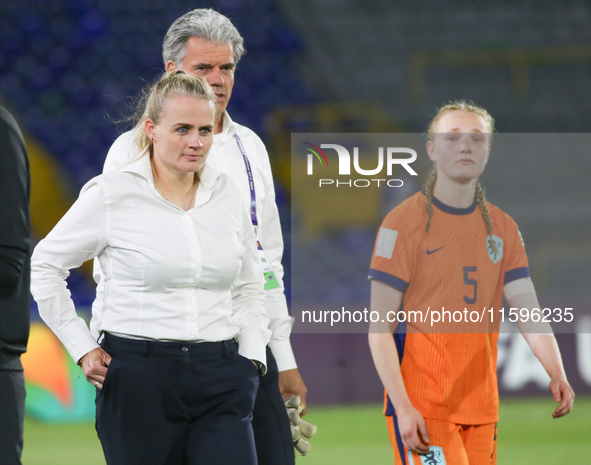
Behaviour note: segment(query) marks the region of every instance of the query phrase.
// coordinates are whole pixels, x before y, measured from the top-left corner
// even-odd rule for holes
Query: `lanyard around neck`
[[[253,175],[249,160],[241,140],[235,132],[234,136],[242,154],[246,169],[249,182],[250,193],[251,201],[250,206],[251,218],[254,230],[254,234],[256,242],[259,264],[265,278],[264,288],[266,291],[274,289],[279,289],[280,285],[273,270],[270,262],[259,240],[258,233],[258,224],[256,212],[256,196]]]
[[[251,220],[254,227],[257,228],[258,226],[258,222],[256,212],[256,196],[255,187],[252,170],[250,164],[249,160],[241,140],[235,132],[234,136],[241,152],[243,157],[247,173],[249,183],[250,195],[251,199],[250,206]]]

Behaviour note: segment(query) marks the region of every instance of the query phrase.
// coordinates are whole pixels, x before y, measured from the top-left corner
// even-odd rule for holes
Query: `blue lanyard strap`
[[[251,167],[245,150],[241,140],[236,132],[234,135],[243,157],[246,169],[249,182],[250,193],[251,201],[251,209],[250,207],[251,214],[251,218],[253,226],[258,227],[258,222],[256,214],[256,199],[255,186]]]
[[[264,290],[270,290],[280,288],[280,285],[274,273],[271,265],[266,255],[258,238],[258,224],[256,212],[256,200],[255,187],[252,170],[245,150],[241,140],[235,132],[234,136],[243,156],[249,182],[251,201],[251,218],[254,229],[258,252],[259,262],[259,266],[261,267],[265,280]]]

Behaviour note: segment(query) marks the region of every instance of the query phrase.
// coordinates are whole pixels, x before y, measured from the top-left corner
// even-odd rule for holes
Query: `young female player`
[[[452,332],[448,324],[444,332],[430,330],[429,325],[408,321],[391,336],[396,323],[387,323],[398,310],[420,313],[425,318],[431,310],[466,311],[501,308],[503,294],[511,307],[534,309],[540,307],[530,277],[525,249],[516,223],[506,214],[486,201],[478,179],[489,158],[494,121],[487,111],[472,104],[461,101],[442,106],[432,120],[428,132],[427,152],[434,165],[425,185],[425,190],[414,195],[390,212],[382,223],[371,263],[371,310],[379,312],[383,321],[371,324],[369,338],[373,359],[387,394],[385,411],[396,464],[420,464],[487,465],[496,463],[496,423],[498,419],[498,393],[496,370],[498,333],[480,330],[469,333]],[[551,378],[550,387],[555,400],[560,403],[552,415],[556,418],[568,414],[572,408],[574,393],[567,380],[556,341],[549,327],[536,327],[536,332],[521,332]]]

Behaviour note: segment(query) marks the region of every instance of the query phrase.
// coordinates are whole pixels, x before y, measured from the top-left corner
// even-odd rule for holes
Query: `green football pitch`
[[[498,465],[556,465],[578,463],[591,464],[591,398],[576,398],[573,412],[565,418],[554,420],[550,417],[554,407],[554,401],[549,397],[531,400],[511,399],[502,401],[500,411]],[[306,419],[320,428],[312,440],[312,452],[307,456],[298,458],[296,463],[300,465],[366,465],[393,464],[393,459],[380,404],[331,407],[311,407]],[[46,425],[28,419],[25,424],[25,446],[23,456],[23,465],[105,465],[93,424],[61,425]]]

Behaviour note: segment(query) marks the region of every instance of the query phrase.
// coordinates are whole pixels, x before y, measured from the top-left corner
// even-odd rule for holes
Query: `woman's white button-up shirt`
[[[140,338],[167,341],[211,342],[238,337],[240,355],[266,363],[265,348],[270,336],[265,306],[264,279],[259,266],[251,224],[237,189],[227,176],[206,165],[202,169],[194,207],[186,212],[161,197],[154,187],[149,157],[145,154],[119,171],[107,173],[93,179],[84,186],[78,199],[47,237],[36,246],[32,259],[32,291],[42,318],[57,335],[75,361],[98,346],[84,321],[77,315],[65,281],[71,269],[94,257],[98,257],[104,276],[104,295],[100,312],[93,313],[92,325],[99,331]]]

